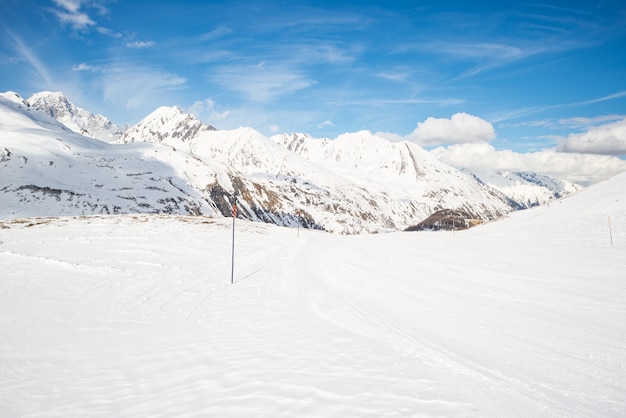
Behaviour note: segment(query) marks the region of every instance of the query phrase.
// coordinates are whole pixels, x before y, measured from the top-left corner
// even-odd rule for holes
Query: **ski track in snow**
[[[312,416],[337,417],[476,416],[617,417],[626,414],[626,258],[626,215],[613,215],[615,246],[609,246],[600,227],[583,218],[547,229],[543,208],[516,215],[515,223],[504,221],[463,232],[342,236],[313,231],[288,229],[240,221],[236,224],[235,283],[230,284],[232,226],[229,219],[134,216],[49,219],[39,223],[6,223],[0,234],[0,416]]]

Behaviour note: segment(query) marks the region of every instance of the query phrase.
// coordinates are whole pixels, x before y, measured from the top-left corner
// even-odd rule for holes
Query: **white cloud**
[[[118,71],[104,73],[102,80],[104,99],[128,111],[145,113],[139,116],[144,116],[155,108],[155,103],[161,104],[167,103],[172,91],[183,89],[187,82],[185,78],[174,74],[143,67],[125,68]]]
[[[395,82],[405,82],[412,76],[412,72],[408,70],[404,69],[397,69],[395,70],[382,71],[372,74],[375,76],[387,80]]]
[[[76,65],[72,67],[72,71],[76,71],[78,72],[83,71],[94,72],[99,71],[99,68],[90,65],[85,63],[81,63],[78,65]]]
[[[431,153],[444,162],[455,167],[479,170],[529,171],[545,174],[583,184],[592,183],[611,177],[622,172],[626,171],[626,161],[615,157],[587,154],[560,153],[555,150],[546,150],[530,153],[519,153],[509,150],[497,150],[490,144],[482,143],[480,144],[461,144],[433,149]]]
[[[112,38],[121,38],[123,35],[120,33],[112,30],[112,29],[101,26],[97,28],[98,33],[102,35],[108,36]]]
[[[281,130],[280,129],[279,125],[274,124],[270,126],[269,129],[271,133],[277,133]]]
[[[241,66],[232,66],[219,68],[212,76],[214,82],[218,83],[231,90],[238,92],[252,101],[259,102],[268,102],[278,96],[288,94],[308,87],[316,83],[315,81],[308,78],[301,72],[282,65],[267,65],[264,61],[257,65]]]
[[[19,60],[23,60],[27,63],[38,73],[39,77],[44,83],[42,87],[44,89],[49,89],[56,84],[53,79],[48,68],[42,60],[23,42],[21,38],[9,31],[7,31],[7,35],[13,42],[13,47],[19,57]]]
[[[155,43],[152,41],[133,41],[131,42],[127,42],[126,45],[129,48],[141,49],[153,47]]]
[[[227,119],[232,113],[228,110],[221,110],[217,104],[211,99],[204,99],[206,100],[198,101],[194,102],[186,111],[194,116],[199,119],[207,121],[212,124],[217,121],[221,121]]]
[[[576,117],[561,119],[558,121],[559,125],[568,127],[576,129],[588,129],[591,127],[612,122],[615,122],[626,118],[626,116],[622,115],[612,114],[607,115],[603,115],[592,118],[586,117]]]
[[[335,126],[333,122],[329,120],[327,120],[323,122],[317,125],[319,126],[316,126],[320,129],[326,128],[327,127],[331,127]]]
[[[626,117],[621,120],[592,128],[583,133],[579,133],[571,134],[566,138],[559,142],[558,151],[567,152],[586,153],[612,155],[626,155]]]
[[[405,139],[418,143],[423,146],[429,146],[447,144],[474,143],[483,143],[495,139],[495,131],[492,124],[478,117],[464,113],[455,113],[450,119],[429,117],[423,122],[419,122],[416,129]]]
[[[69,12],[71,13],[75,13],[80,9],[81,3],[84,1],[80,0],[53,0],[56,5],[65,9]]]
[[[209,41],[224,37],[234,32],[231,28],[221,25],[223,26],[219,26],[211,31],[201,35],[199,39],[203,41]]]
[[[110,67],[94,66],[84,62],[79,64],[72,67],[72,71],[77,72],[105,73],[122,72],[123,70],[117,67]]]
[[[62,25],[70,25],[74,31],[79,31],[98,25],[83,8],[83,5],[91,11],[95,10],[97,14],[103,16],[109,14],[108,10],[105,6],[106,0],[52,0],[58,8],[52,10]],[[116,37],[119,35],[105,28],[98,28],[96,29],[102,34]]]
[[[68,24],[75,30],[81,30],[97,24],[85,13],[81,11],[82,0],[54,0],[55,4],[63,10],[54,10],[54,13],[62,24]]]
[[[68,13],[60,11],[56,11],[55,13],[57,17],[62,24],[69,24],[75,30],[80,30],[96,24],[86,13],[79,12],[73,13]]]

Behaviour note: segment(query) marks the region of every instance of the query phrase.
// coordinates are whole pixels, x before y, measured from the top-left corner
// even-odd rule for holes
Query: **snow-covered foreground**
[[[400,417],[415,416],[582,416],[605,417],[626,415],[626,176],[621,176],[559,203],[514,214],[508,219],[461,232],[415,233],[345,236],[236,221],[235,284],[230,284],[232,219],[132,216],[42,219],[3,222],[0,234],[0,416],[242,416]],[[614,245],[610,246],[608,214],[611,218]]]

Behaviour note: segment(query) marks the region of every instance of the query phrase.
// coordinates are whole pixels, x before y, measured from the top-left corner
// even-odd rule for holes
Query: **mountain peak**
[[[101,115],[92,113],[75,105],[61,92],[42,91],[31,95],[27,101],[31,108],[40,111],[64,124],[66,127],[75,132],[88,137],[98,139],[107,142],[113,142],[121,133],[120,128],[112,123],[109,119]]]
[[[55,92],[49,91],[43,91],[32,94],[29,99],[30,100],[50,99],[59,100],[68,100],[64,94],[60,91]]]
[[[125,132],[118,142],[128,143],[133,142],[140,142],[163,143],[173,146],[180,145],[181,142],[188,142],[202,132],[216,130],[213,126],[203,123],[193,115],[185,112],[178,106],[161,106],[151,113],[136,125]]]

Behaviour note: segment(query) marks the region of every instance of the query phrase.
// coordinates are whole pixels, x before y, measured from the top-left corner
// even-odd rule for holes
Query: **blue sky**
[[[626,151],[626,6],[620,1],[605,0],[540,2],[464,1],[353,1],[243,1],[3,0],[0,5],[0,91],[15,91],[26,97],[41,90],[61,91],[77,105],[106,116],[119,125],[135,124],[160,105],[177,105],[220,129],[250,126],[267,135],[286,132],[305,132],[317,137],[331,137],[364,129],[384,133],[390,138],[412,140],[430,149],[475,144],[496,152],[535,153],[546,150],[622,157]]]

